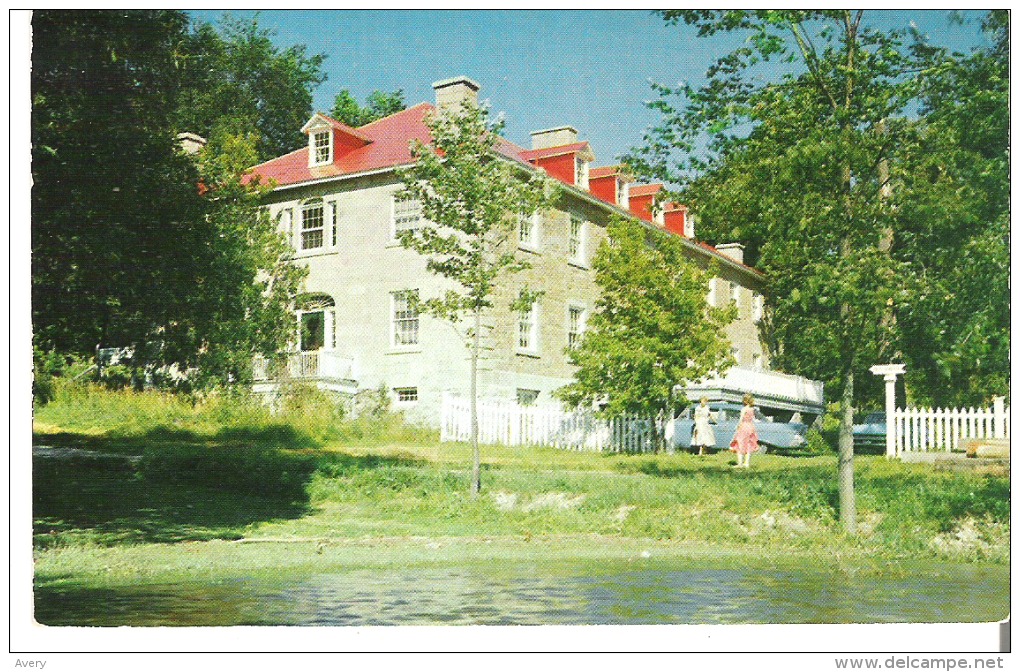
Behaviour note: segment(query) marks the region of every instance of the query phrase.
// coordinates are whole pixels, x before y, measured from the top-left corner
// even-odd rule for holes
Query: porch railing
[[[316,380],[327,379],[348,380],[353,379],[353,359],[331,351],[305,351],[285,354],[282,362],[274,362],[261,356],[256,356],[253,365],[253,377],[256,382],[284,379],[295,379]]]

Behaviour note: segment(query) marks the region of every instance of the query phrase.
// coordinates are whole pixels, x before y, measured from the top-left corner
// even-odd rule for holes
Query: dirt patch
[[[571,496],[565,493],[547,493],[539,495],[533,498],[526,504],[522,503],[519,495],[515,493],[497,492],[492,495],[495,506],[501,510],[508,511],[517,508],[523,511],[527,512],[545,509],[565,510],[575,508],[584,501],[585,495]]]

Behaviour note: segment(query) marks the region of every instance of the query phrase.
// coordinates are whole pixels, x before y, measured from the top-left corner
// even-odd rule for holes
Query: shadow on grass
[[[268,521],[299,518],[309,512],[308,484],[316,470],[327,478],[396,466],[421,466],[427,462],[407,456],[360,456],[313,450],[306,437],[290,428],[272,425],[260,428],[230,429],[206,437],[187,430],[159,427],[143,434],[103,436],[69,433],[42,433],[34,435],[34,445],[77,450],[51,451],[49,456],[36,456],[33,461],[33,516],[36,547],[79,544],[160,543],[242,538],[250,525]]]
[[[250,494],[218,490],[211,487],[181,483],[151,482],[129,466],[114,467],[108,462],[68,459],[36,458],[33,470],[33,517],[36,547],[84,543],[107,545],[122,543],[165,543],[219,539],[235,539],[243,536],[245,527],[257,522],[300,517],[308,510],[307,502],[266,498]]]
[[[34,445],[77,450],[33,458],[33,516],[36,547],[85,543],[103,545],[146,542],[165,543],[242,537],[247,526],[259,522],[300,517],[309,510],[305,486],[316,468],[315,456],[290,453],[279,448],[307,447],[299,435],[270,426],[267,432],[221,433],[207,438],[189,431],[160,427],[143,434],[102,436],[62,432],[33,435]]]

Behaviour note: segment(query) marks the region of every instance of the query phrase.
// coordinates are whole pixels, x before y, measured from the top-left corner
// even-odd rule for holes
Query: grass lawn
[[[309,435],[282,420],[235,423],[191,420],[186,407],[172,420],[142,424],[128,412],[108,424],[57,403],[38,412],[34,442],[142,457],[136,466],[117,460],[35,458],[33,480],[36,579],[38,584],[99,585],[173,581],[176,577],[330,567],[520,559],[669,558],[700,563],[740,563],[755,558],[875,567],[922,559],[1005,564],[1009,558],[1009,478],[1004,470],[953,471],[865,456],[855,460],[859,535],[847,538],[838,523],[835,455],[796,457],[770,454],[753,458],[751,470],[734,470],[732,455],[629,455],[569,452],[551,449],[483,447],[483,494],[475,500],[469,495],[470,448],[461,444],[439,444],[429,432],[401,429],[387,419],[383,430],[347,425],[342,433]]]

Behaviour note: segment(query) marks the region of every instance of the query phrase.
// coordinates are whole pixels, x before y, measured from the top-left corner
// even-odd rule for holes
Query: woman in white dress
[[[715,437],[713,429],[710,424],[710,412],[707,398],[702,397],[700,401],[700,405],[695,409],[694,416],[694,424],[691,443],[692,447],[697,446],[699,449],[698,455],[704,455],[705,446],[711,447],[715,447]]]

